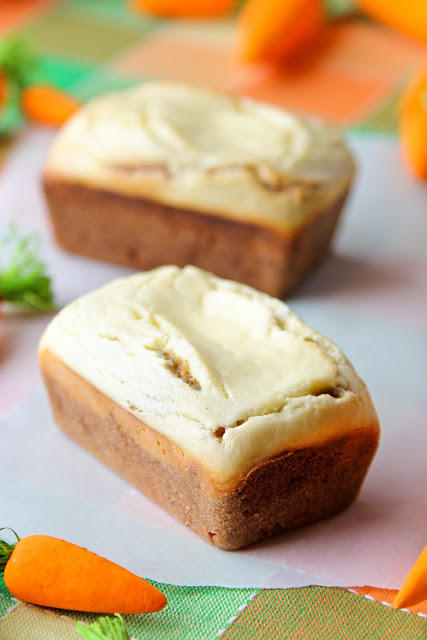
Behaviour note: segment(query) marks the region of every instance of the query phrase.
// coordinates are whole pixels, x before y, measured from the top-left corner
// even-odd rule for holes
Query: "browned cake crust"
[[[287,295],[295,289],[312,269],[326,256],[347,193],[343,194],[332,206],[313,215],[305,225],[289,232],[282,232],[269,227],[174,207],[141,198],[132,197],[72,182],[46,174],[43,181],[46,198],[57,242],[60,246],[69,251],[129,266],[139,270],[148,270],[164,264],[174,264],[182,267],[190,263],[222,277],[236,280],[278,297]]]
[[[357,496],[378,444],[378,427],[359,429],[319,446],[287,451],[257,466],[243,478],[237,479],[233,486],[223,487],[214,484],[207,471],[201,464],[187,456],[179,447],[126,411],[71,370],[60,359],[45,350],[40,356],[41,367],[57,424],[72,438],[167,511],[217,547],[227,550],[238,549],[276,533],[315,521],[340,511],[349,506]]]

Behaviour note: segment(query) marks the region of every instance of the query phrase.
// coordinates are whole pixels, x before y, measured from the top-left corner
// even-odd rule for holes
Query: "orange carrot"
[[[427,599],[427,546],[426,546],[412,568],[401,589],[396,596],[393,602],[393,607],[400,608],[413,606]]]
[[[414,97],[418,95],[423,91],[427,91],[427,59],[424,59],[420,65],[416,69],[409,81],[404,91],[403,98],[403,103],[404,105],[407,101],[411,101]]]
[[[13,544],[0,542],[0,557],[8,558],[4,572],[4,581],[11,594],[20,600],[43,606],[80,611],[103,613],[127,613],[131,614],[155,612],[165,607],[167,603],[166,597],[157,589],[146,581],[114,563],[78,546],[50,536],[34,535],[22,539]]]
[[[292,58],[303,50],[315,40],[321,31],[325,21],[323,5],[322,0],[248,0],[241,11],[238,18],[236,40],[236,54],[246,62],[269,61],[275,62]]]
[[[411,36],[416,37],[427,44],[427,0],[357,0],[358,7],[371,17],[380,21]]]
[[[7,95],[7,78],[5,74],[1,71],[0,72],[0,110],[2,109],[6,101]]]
[[[60,126],[73,114],[81,107],[80,103],[72,97],[59,89],[49,85],[34,85],[23,89],[21,96],[21,103],[23,110],[28,117],[38,123],[54,126]]]
[[[152,14],[163,17],[210,17],[222,15],[230,12],[233,8],[235,4],[235,0],[130,0],[131,7],[137,11]]]
[[[399,127],[402,150],[405,162],[411,171],[418,177],[423,179],[427,179],[427,63],[424,63],[419,71],[417,72],[404,93],[400,116],[400,123]]]

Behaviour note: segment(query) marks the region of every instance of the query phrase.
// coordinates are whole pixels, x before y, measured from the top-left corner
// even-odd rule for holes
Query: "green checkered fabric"
[[[129,10],[129,3],[125,0],[58,0],[22,22],[17,31],[41,54],[41,62],[31,78],[34,83],[44,82],[51,83],[69,92],[84,103],[96,96],[109,91],[126,88],[144,80],[151,79],[152,75],[142,67],[138,71],[126,69],[116,64],[133,49],[150,44],[151,39],[173,27],[173,21],[158,18]],[[379,99],[372,112],[366,113],[357,120],[351,119],[347,125],[354,131],[376,131],[392,133],[397,132],[398,112],[396,105],[402,90],[397,84]],[[353,4],[350,0],[326,0],[330,15],[339,16],[351,12]]]
[[[6,615],[8,608],[14,604],[8,591],[4,583],[3,576],[4,575],[0,574],[0,618]],[[0,637],[1,639],[1,634]]]
[[[227,627],[231,618],[238,614],[239,610],[243,608],[258,591],[257,589],[232,589],[213,587],[184,587],[151,582],[156,586],[168,597],[168,605],[163,611],[153,614],[129,616],[124,616],[129,633],[136,639],[177,640],[205,640],[218,637],[219,632]],[[0,581],[0,617],[6,615],[8,608],[15,604],[10,595],[1,576]],[[90,622],[96,620],[97,616],[67,611],[59,612],[75,619]],[[3,629],[0,623],[0,639],[4,640],[1,634]],[[33,640],[31,637],[24,640]]]
[[[208,640],[220,637],[230,640],[281,640],[291,639],[318,640],[322,639],[341,640],[421,640],[427,638],[427,618],[409,612],[396,610],[343,589],[318,587],[284,590],[229,589],[214,587],[184,587],[157,583],[153,583],[168,596],[168,605],[163,611],[153,614],[124,616],[127,628],[133,638],[148,640]],[[0,577],[0,617],[7,615],[7,610],[15,604]],[[57,610],[55,612],[77,620],[94,621],[97,615]],[[34,625],[34,635],[29,632],[27,623],[25,640],[37,640],[44,637],[39,619]],[[0,622],[0,640],[21,640],[21,638],[10,638],[2,635],[2,630],[7,626]]]

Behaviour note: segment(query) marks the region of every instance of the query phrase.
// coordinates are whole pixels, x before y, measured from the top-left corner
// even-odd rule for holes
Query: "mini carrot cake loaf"
[[[160,82],[149,82],[132,89],[99,97],[87,105],[66,124],[55,140],[44,170],[44,188],[57,242],[67,250],[145,270],[164,264],[195,265],[221,276],[246,283],[270,294],[279,296],[290,293],[326,254],[353,176],[354,164],[340,132],[314,119],[302,119],[279,108],[245,98],[236,98],[210,90]]]
[[[377,447],[380,430],[369,392],[337,345],[303,323],[284,303],[239,283],[224,280],[195,267],[166,266],[118,280],[75,301],[59,313],[49,325],[39,345],[40,364],[57,424],[70,436],[147,495],[210,542],[223,549],[237,549],[275,533],[311,522],[345,509],[356,497]]]

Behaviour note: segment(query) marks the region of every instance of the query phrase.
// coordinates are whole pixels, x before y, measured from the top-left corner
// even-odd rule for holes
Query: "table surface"
[[[239,594],[261,594],[258,588],[300,586],[304,584],[371,585],[393,589],[398,588],[425,541],[427,504],[426,487],[427,357],[427,257],[425,239],[427,230],[426,189],[403,171],[396,139],[378,135],[352,135],[350,141],[358,161],[359,173],[330,257],[289,303],[305,320],[329,336],[343,348],[370,389],[380,417],[382,432],[381,446],[357,504],[341,516],[245,551],[231,559],[228,553],[220,557],[178,523],[99,468],[91,476],[92,463],[79,457],[76,475],[63,474],[65,465],[73,460],[68,444],[56,439],[54,457],[44,459],[43,429],[48,416],[40,393],[32,394],[41,384],[36,355],[38,341],[52,314],[17,313],[4,315],[0,323],[1,362],[0,371],[0,404],[3,445],[12,454],[5,457],[0,473],[1,486],[16,487],[2,499],[2,515],[25,535],[37,531],[60,535],[110,557],[133,571],[168,583],[233,586]],[[52,278],[59,306],[129,270],[62,252],[54,244],[40,187],[40,173],[53,133],[40,128],[29,128],[14,146],[0,176],[0,224],[15,222],[24,230],[38,232],[43,240],[42,252]],[[133,552],[142,536],[161,548],[163,562],[154,556],[149,542],[136,561]],[[70,482],[75,490],[68,510],[53,496],[51,487],[69,492]],[[118,542],[124,521],[130,523],[126,546],[111,543],[112,535]],[[17,437],[23,440],[20,466],[12,449]],[[80,485],[81,477],[94,480],[95,489]],[[109,509],[108,500],[119,503],[119,509]],[[93,508],[98,499],[105,512]],[[104,498],[99,492],[99,483],[104,483]],[[82,503],[83,492],[93,502]],[[75,517],[76,508],[81,510],[81,519]],[[88,504],[96,517],[87,512]]]

